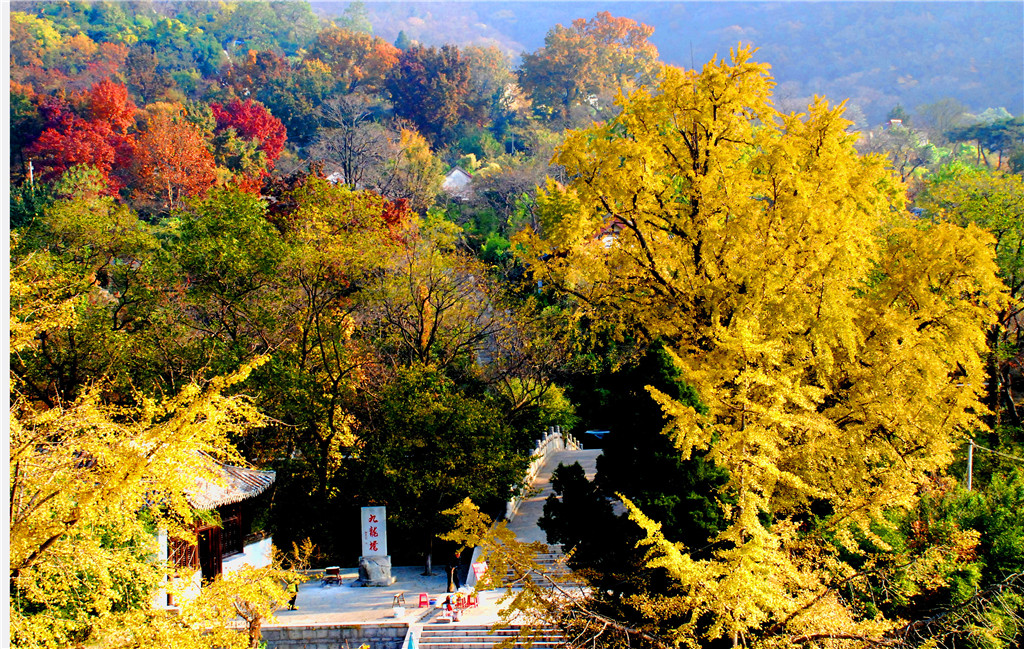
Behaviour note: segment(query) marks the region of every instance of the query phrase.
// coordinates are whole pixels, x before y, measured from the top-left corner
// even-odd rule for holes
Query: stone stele
[[[391,575],[391,569],[392,565],[390,555],[386,556],[368,556],[360,557],[359,562],[359,579],[352,585],[381,587],[393,585],[396,579]]]

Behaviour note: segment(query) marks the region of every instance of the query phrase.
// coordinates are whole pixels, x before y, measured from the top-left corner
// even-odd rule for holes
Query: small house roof
[[[235,503],[258,496],[274,483],[276,476],[276,471],[258,470],[222,464],[218,462],[215,470],[220,474],[217,482],[201,479],[197,481],[196,488],[186,493],[186,498],[192,506],[199,510],[211,510],[221,506]]]
[[[473,178],[472,174],[459,166],[455,166],[446,176],[441,186],[444,191],[454,195],[462,195],[468,193],[468,187]]]

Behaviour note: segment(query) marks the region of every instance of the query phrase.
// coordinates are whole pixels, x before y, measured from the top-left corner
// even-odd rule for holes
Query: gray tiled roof
[[[186,496],[191,505],[199,510],[211,510],[221,506],[235,503],[257,496],[266,490],[276,480],[276,472],[252,469],[216,463],[216,470],[220,478],[215,482],[203,479],[197,481],[196,489],[188,492]]]

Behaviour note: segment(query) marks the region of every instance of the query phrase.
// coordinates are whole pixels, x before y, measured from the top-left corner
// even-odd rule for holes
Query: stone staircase
[[[581,585],[574,580],[567,579],[571,573],[560,545],[549,545],[547,552],[538,553],[535,558],[539,566],[538,572],[552,576],[557,580],[565,582],[569,585]],[[516,574],[510,568],[503,579],[503,585],[516,587]],[[545,583],[539,575],[533,577],[535,582]]]
[[[510,649],[557,649],[565,647],[565,638],[556,627],[514,625],[497,629],[487,625],[459,623],[424,624],[416,643],[417,649],[491,649],[505,642]]]

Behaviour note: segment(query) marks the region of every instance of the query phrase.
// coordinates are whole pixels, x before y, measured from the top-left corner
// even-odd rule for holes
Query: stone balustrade
[[[268,649],[332,649],[345,648],[356,649],[365,644],[371,649],[402,649],[406,641],[409,625],[404,623],[380,623],[378,624],[313,624],[301,626],[287,626],[269,625],[262,628],[262,636]]]

